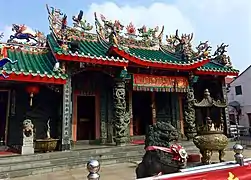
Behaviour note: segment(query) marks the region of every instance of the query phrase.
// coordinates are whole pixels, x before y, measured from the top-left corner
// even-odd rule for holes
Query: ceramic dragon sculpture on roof
[[[160,47],[165,51],[170,52],[175,54],[181,57],[181,59],[186,60],[188,60],[198,58],[206,58],[210,55],[211,47],[210,45],[209,47],[208,41],[202,42],[195,48],[197,50],[193,50],[192,45],[193,33],[189,34],[183,34],[179,35],[179,33],[177,29],[175,35],[166,35],[166,44],[164,44]]]
[[[99,36],[103,41],[121,48],[129,47],[148,48],[153,48],[157,46],[158,46],[161,41],[162,36],[163,34],[164,28],[163,26],[159,33],[158,34],[159,28],[158,26],[154,28],[148,28],[144,25],[140,28],[136,29],[132,22],[128,25],[125,27],[120,21],[116,20],[115,21],[107,20],[105,16],[104,15],[100,15],[101,22],[99,20],[96,13],[95,14],[95,21],[96,29],[97,33]],[[123,30],[125,29],[126,31]]]
[[[83,18],[83,12],[81,9],[79,13],[77,16],[73,16],[72,19],[74,21],[73,23],[74,27],[79,28],[83,31],[89,31],[93,29],[93,26],[89,23]]]
[[[90,32],[93,28],[93,26],[84,18],[84,14],[82,10],[80,10],[78,14],[74,16],[72,16],[73,26],[74,27],[70,27],[68,24],[68,16],[65,14],[59,9],[53,8],[55,7],[50,7],[46,5],[50,27],[54,36],[59,40],[63,40],[67,42],[69,42],[73,40],[94,40],[96,39],[96,35]]]
[[[230,45],[227,45],[223,43],[220,45],[218,45],[216,50],[213,55],[214,57],[214,59],[213,60],[218,63],[224,66],[228,66],[231,67],[232,65],[230,59],[230,57],[225,54],[227,52],[226,48]]]

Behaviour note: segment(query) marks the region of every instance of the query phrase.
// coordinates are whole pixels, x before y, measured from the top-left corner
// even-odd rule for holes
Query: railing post
[[[99,161],[95,160],[90,160],[87,164],[87,169],[89,172],[88,176],[87,177],[88,180],[99,180],[100,176],[98,173],[100,169],[100,165]]]
[[[243,146],[239,144],[235,144],[233,147],[233,149],[235,153],[235,155],[234,155],[236,163],[237,163],[241,166],[245,165],[244,164],[244,158],[243,154],[242,154],[244,149]]]

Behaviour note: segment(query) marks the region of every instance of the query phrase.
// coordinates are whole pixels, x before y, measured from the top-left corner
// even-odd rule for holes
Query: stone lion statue
[[[141,162],[136,169],[136,174],[137,178],[142,178],[154,176],[162,174],[166,174],[178,172],[182,168],[186,167],[187,158],[187,154],[184,148],[178,144],[170,145],[170,142],[178,140],[179,134],[177,130],[169,123],[165,122],[158,122],[155,124],[150,126],[147,135],[146,133],[145,148],[146,151]]]
[[[23,122],[23,136],[24,138],[33,137],[34,126],[31,120],[29,119],[25,119]]]

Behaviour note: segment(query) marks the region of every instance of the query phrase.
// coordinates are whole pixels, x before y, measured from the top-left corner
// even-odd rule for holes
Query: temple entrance
[[[8,103],[9,95],[9,91],[0,91],[0,145],[6,145],[7,141],[7,137],[8,123]]]
[[[152,124],[152,109],[151,105],[152,103],[151,96],[151,92],[138,92],[134,91],[133,94],[132,100],[133,114],[133,134],[136,135],[145,135],[146,132],[148,128],[148,126]]]
[[[95,138],[95,96],[78,96],[77,99],[77,140],[94,140]]]

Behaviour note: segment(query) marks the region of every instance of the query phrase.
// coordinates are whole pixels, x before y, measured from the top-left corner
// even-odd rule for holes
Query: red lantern
[[[30,95],[30,106],[32,106],[32,100],[34,96],[34,95],[39,93],[39,87],[34,85],[30,85],[32,86],[28,86],[26,89],[26,90]]]

